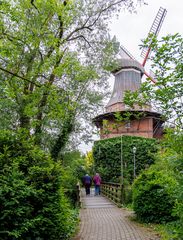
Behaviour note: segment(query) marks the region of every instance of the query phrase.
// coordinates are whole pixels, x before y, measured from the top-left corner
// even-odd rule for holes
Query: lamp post
[[[134,180],[136,176],[136,156],[135,156],[137,148],[134,146],[133,149],[133,155],[134,169]]]
[[[120,148],[121,152],[120,154],[121,168],[121,179],[120,183],[121,187],[121,195],[120,200],[121,204],[124,204],[125,200],[124,185],[124,176],[123,161],[123,135],[121,135],[121,150]]]
[[[121,182],[121,188],[123,185],[123,177],[124,179],[123,172],[123,137],[121,134],[121,146],[120,157],[121,165],[120,163],[121,167],[121,179],[120,184]]]

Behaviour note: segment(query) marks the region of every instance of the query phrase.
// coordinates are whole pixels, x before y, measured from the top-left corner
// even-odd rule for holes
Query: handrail
[[[109,182],[102,182],[102,184],[107,184],[119,186],[121,185],[119,183]]]
[[[112,201],[119,206],[124,203],[124,190],[123,185],[117,183],[107,182],[102,182],[101,187],[101,193],[111,200]]]
[[[81,207],[81,189],[79,181],[76,186],[77,202],[78,207]]]

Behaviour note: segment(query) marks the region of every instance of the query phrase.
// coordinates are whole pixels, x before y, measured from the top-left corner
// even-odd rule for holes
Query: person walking
[[[92,183],[92,179],[87,173],[83,178],[83,184],[85,188],[86,194],[86,195],[90,195],[90,188]]]
[[[101,182],[101,178],[99,174],[100,173],[96,173],[94,177],[93,176],[93,180],[95,187],[95,196],[98,195],[100,195],[100,188]]]

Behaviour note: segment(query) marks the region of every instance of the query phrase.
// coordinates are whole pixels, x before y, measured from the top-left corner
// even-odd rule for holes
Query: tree
[[[46,149],[50,150],[53,157],[57,158],[59,152],[65,145],[68,141],[70,133],[74,131],[76,119],[90,118],[105,94],[107,85],[106,78],[111,66],[114,64],[113,57],[118,50],[118,43],[108,35],[108,29],[107,22],[122,6],[131,10],[135,8],[132,0],[111,0],[101,1],[92,0],[38,1],[23,0],[9,1],[6,0],[1,3],[0,38],[0,66],[1,74],[0,90],[3,96],[1,100],[2,117],[0,120],[8,129],[27,128],[35,137],[36,143],[40,144]]]

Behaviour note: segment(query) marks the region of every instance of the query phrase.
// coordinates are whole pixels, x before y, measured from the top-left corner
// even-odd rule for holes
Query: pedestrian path
[[[94,196],[94,189],[91,189],[91,195],[87,196],[85,194],[83,190],[82,195],[82,199],[81,197],[82,206],[83,208],[87,209],[106,208],[115,208],[115,205],[110,201],[106,198],[102,196],[98,195],[100,196]]]
[[[82,191],[82,207],[80,211],[80,229],[78,235],[73,240],[159,240],[160,238],[155,234],[129,220],[129,216],[133,213],[126,210],[117,207],[111,202],[103,196],[94,196],[93,189],[89,197],[85,195],[84,191]]]

